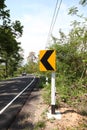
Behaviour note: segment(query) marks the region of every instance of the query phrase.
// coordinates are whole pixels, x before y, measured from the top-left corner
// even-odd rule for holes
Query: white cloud
[[[21,45],[24,50],[24,54],[25,58],[27,57],[30,51],[35,51],[33,52],[39,53],[39,50],[45,49],[46,40],[47,38],[48,28],[49,28],[44,18],[43,19],[39,17],[41,16],[33,16],[26,14],[28,15],[24,15],[24,17],[22,21],[22,23],[24,26],[24,32],[22,38],[20,38],[22,44]]]

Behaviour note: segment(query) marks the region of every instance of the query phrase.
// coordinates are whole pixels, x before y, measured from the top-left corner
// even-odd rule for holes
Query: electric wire
[[[60,8],[62,1],[63,0],[61,0],[59,4],[59,6],[57,10],[57,12],[55,16],[54,22],[51,30],[52,30],[51,33],[53,31],[55,23],[56,23],[56,21]]]
[[[49,31],[46,44],[47,45],[49,41],[49,39],[53,31],[57,18],[57,17],[59,13],[60,8],[62,3],[62,0],[60,0],[60,3],[59,0],[57,0],[55,8],[53,15],[52,20]],[[58,4],[59,2],[59,6]]]
[[[49,38],[50,33],[52,30],[54,20],[57,8],[58,4],[58,1],[60,0],[57,0],[56,4],[53,15],[50,27],[48,35]]]

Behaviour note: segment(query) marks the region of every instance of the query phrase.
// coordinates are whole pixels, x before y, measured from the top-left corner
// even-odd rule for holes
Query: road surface
[[[38,82],[38,78],[35,78],[33,75],[32,77],[28,76],[23,76],[21,77],[20,77],[12,79],[6,81],[0,82],[0,130],[7,130],[7,129],[17,114],[21,109],[21,108],[25,102],[29,95],[31,91],[36,85]],[[24,92],[23,93],[23,94],[20,93]],[[17,99],[15,98],[16,96],[17,98]],[[18,96],[19,94],[19,98]]]

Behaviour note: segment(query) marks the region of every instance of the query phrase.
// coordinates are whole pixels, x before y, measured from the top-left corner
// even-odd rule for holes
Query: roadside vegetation
[[[60,107],[64,104],[66,104],[71,107],[77,110],[79,114],[83,116],[85,118],[80,126],[78,126],[78,129],[87,129],[87,124],[86,126],[87,118],[87,19],[85,16],[81,15],[79,15],[79,12],[77,7],[73,7],[69,9],[69,15],[75,15],[80,20],[76,21],[77,20],[72,21],[71,28],[71,29],[67,35],[60,29],[59,31],[59,35],[57,38],[54,36],[52,36],[52,40],[53,44],[52,43],[50,47],[49,45],[49,49],[57,50],[56,51],[56,94],[56,107]],[[51,101],[50,100],[51,89],[51,85],[49,81],[48,85],[42,85],[44,86],[43,93],[44,102],[50,105]],[[50,82],[51,72],[47,72],[44,76],[48,76]]]
[[[52,40],[53,44],[48,48],[51,49],[56,50],[56,87],[57,95],[60,95],[60,98],[58,102],[62,101],[72,106],[77,106],[78,103],[78,108],[80,108],[79,105],[83,105],[84,107],[85,113],[87,116],[87,109],[86,105],[87,101],[87,18],[82,15],[83,16],[79,15],[78,16],[79,12],[77,8],[78,7],[74,7],[69,9],[69,15],[74,15],[78,17],[79,19],[79,21],[74,20],[71,25],[71,29],[69,33],[66,35],[60,28],[58,38],[56,38],[53,36],[52,35],[53,42]],[[48,72],[44,75],[48,76],[49,80],[49,84],[47,86],[45,85],[44,89],[46,92],[44,98],[46,102],[48,97],[48,104],[50,101],[49,102],[50,88],[50,82],[51,72]]]
[[[0,79],[4,79],[10,76],[10,77],[14,76],[14,72],[17,71],[17,68],[20,67],[21,64],[23,59],[23,51],[21,47],[20,46],[21,43],[20,42],[19,43],[17,39],[22,36],[23,32],[23,26],[22,26],[20,21],[18,20],[14,21],[14,22],[11,20],[10,11],[7,7],[5,3],[5,0],[1,0],[0,3]]]

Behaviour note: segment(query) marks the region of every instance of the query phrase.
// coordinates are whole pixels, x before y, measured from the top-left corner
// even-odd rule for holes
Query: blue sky
[[[56,0],[6,0],[6,4],[8,9],[10,9],[11,17],[12,21],[17,20],[19,20],[22,24],[24,27],[24,29],[23,36],[18,40],[21,41],[21,45],[24,50],[24,53],[25,61],[27,57],[29,53],[29,52],[33,51],[37,53],[38,54],[40,50],[41,50],[45,49],[46,45],[47,38],[51,22],[55,6],[56,2]],[[57,20],[53,31],[53,35],[57,37],[58,37],[58,32],[60,28],[65,32],[65,33],[69,31],[70,27],[70,21],[74,20],[74,17],[72,17],[68,15],[67,14],[69,8],[74,5],[78,5],[79,0],[63,0],[61,6]],[[81,8],[83,7],[79,6],[81,13],[85,13],[85,15],[87,11],[87,7]]]

